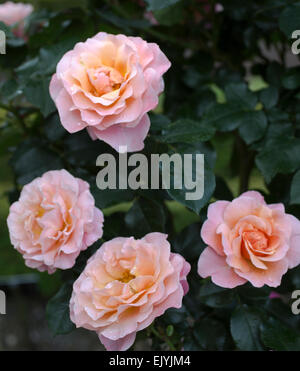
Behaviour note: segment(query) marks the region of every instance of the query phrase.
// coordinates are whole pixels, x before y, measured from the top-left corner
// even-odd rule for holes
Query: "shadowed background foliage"
[[[217,287],[209,279],[201,280],[195,270],[197,260],[204,247],[199,235],[209,202],[218,199],[229,200],[248,189],[259,189],[269,202],[283,202],[290,213],[300,218],[300,154],[299,123],[300,75],[299,58],[291,54],[291,32],[300,27],[300,5],[298,1],[275,0],[223,0],[219,1],[207,0],[109,0],[37,0],[32,2],[36,12],[25,22],[29,40],[22,42],[9,33],[6,56],[0,56],[0,284],[8,293],[10,304],[7,317],[0,317],[0,348],[9,349],[101,349],[95,335],[79,330],[52,338],[45,324],[45,303],[60,289],[60,294],[50,301],[47,312],[51,333],[64,334],[74,330],[70,321],[64,321],[71,287],[62,283],[72,282],[92,252],[100,246],[100,241],[81,256],[74,270],[54,274],[38,273],[25,267],[23,259],[10,245],[6,223],[10,203],[17,199],[22,186],[48,170],[65,168],[73,174],[89,181],[97,206],[103,210],[106,218],[104,240],[120,235],[137,237],[154,230],[168,233],[174,250],[182,254],[193,266],[189,281],[191,289],[180,311],[170,310],[151,327],[139,334],[135,348],[203,350],[300,350],[299,319],[290,311],[290,293],[300,285],[299,269],[295,268],[286,275],[277,291],[282,297],[269,300],[270,288],[256,289],[248,284],[233,291]],[[156,109],[151,115],[152,126],[143,153],[204,153],[206,158],[205,197],[198,202],[187,202],[182,193],[172,189],[168,191],[99,191],[94,182],[98,171],[95,162],[98,155],[113,150],[101,142],[92,142],[85,132],[70,135],[61,126],[57,112],[48,92],[49,81],[60,58],[77,43],[100,31],[140,36],[148,41],[157,42],[173,64],[165,79],[165,90]],[[195,128],[191,136],[190,127]]]

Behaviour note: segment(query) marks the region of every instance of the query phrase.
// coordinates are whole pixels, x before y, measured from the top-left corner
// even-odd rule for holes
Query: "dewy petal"
[[[56,102],[56,100],[60,93],[63,88],[63,86],[61,82],[57,77],[57,74],[54,74],[50,82],[49,89],[51,98]]]
[[[223,217],[226,207],[231,203],[228,201],[217,201],[209,205],[208,210],[208,219],[212,220],[213,221],[217,224],[221,224],[224,220]]]
[[[293,268],[300,264],[300,221],[292,215],[289,214],[287,215],[290,221],[292,228],[291,236],[289,246],[290,244],[290,248],[287,253],[287,257],[289,265],[289,268]]]
[[[246,282],[246,280],[239,276],[231,267],[226,264],[226,258],[216,254],[214,250],[209,247],[204,250],[200,256],[198,263],[198,273],[201,277],[205,278],[211,276],[213,282],[217,285],[227,288],[233,288]]]
[[[94,128],[88,128],[88,131],[92,138],[93,139],[97,138],[103,140],[119,152],[122,148],[126,148],[128,152],[133,152],[142,150],[144,147],[144,140],[146,137],[150,127],[150,120],[148,115],[144,115],[141,119],[138,125],[134,128],[128,128],[124,126],[120,125],[114,125],[106,129],[101,131]]]
[[[83,122],[80,113],[81,112],[74,108],[73,103],[69,95],[65,90],[61,90],[58,97],[56,101],[56,105],[59,113],[62,124],[68,132],[73,133],[77,132],[85,128],[87,124]]]
[[[261,287],[266,284],[271,287],[277,287],[280,285],[282,277],[288,270],[288,262],[286,258],[275,262],[267,262],[267,269],[263,270],[258,268],[254,268],[246,272],[238,271],[238,274],[242,277],[251,282],[252,285],[256,287]]]
[[[133,344],[135,340],[136,336],[135,332],[131,333],[126,336],[117,340],[112,340],[108,338],[107,338],[99,333],[99,338],[101,342],[108,351],[125,351],[129,349]]]
[[[222,237],[221,235],[216,233],[216,229],[218,225],[212,220],[208,219],[203,223],[201,231],[201,236],[203,240],[206,244],[212,248],[220,255],[224,255],[222,243]]]
[[[244,192],[240,197],[248,197],[253,199],[257,201],[262,204],[265,204],[265,202],[264,198],[259,192],[255,191],[246,191],[248,192]]]
[[[225,211],[224,212],[224,220],[230,228],[233,228],[238,221],[242,218],[250,215],[254,215],[254,211],[258,209],[261,205],[260,201],[251,197],[243,196],[243,195],[238,198],[234,200],[227,206]]]

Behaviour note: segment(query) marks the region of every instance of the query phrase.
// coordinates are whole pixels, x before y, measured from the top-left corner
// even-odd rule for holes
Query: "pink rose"
[[[100,340],[108,350],[126,350],[134,343],[136,332],[142,330],[151,324],[156,317],[160,316],[170,307],[180,308],[182,304],[182,299],[188,288],[186,277],[190,270],[190,266],[181,255],[170,253],[170,245],[167,240],[167,235],[160,233],[151,233],[139,240],[119,237],[105,243],[89,260],[83,272],[74,284],[70,305],[71,320],[79,327],[83,327],[97,332]]]
[[[29,4],[7,2],[0,5],[0,21],[4,23],[9,26],[14,26],[13,29],[14,34],[18,37],[24,37],[24,19],[28,16],[33,12],[33,7]]]
[[[74,177],[65,170],[47,172],[41,177],[37,178],[23,187],[19,200],[11,205],[9,215],[7,220],[11,241],[14,246],[23,256],[27,266],[52,273],[58,268],[63,269],[69,269],[74,265],[79,253],[95,242],[102,236],[103,216],[101,211],[95,207],[95,202],[89,190],[89,184],[82,180]]]
[[[208,211],[208,218],[203,225],[201,232],[202,239],[209,246],[204,250],[199,259],[198,266],[198,272],[201,277],[211,276],[214,283],[223,287],[232,288],[250,281],[254,287],[261,287],[265,284],[272,287],[280,286],[282,276],[286,273],[288,269],[297,266],[300,262],[300,221],[293,216],[285,213],[284,204],[275,204],[267,205],[259,192],[250,191],[243,194],[231,202],[225,201],[218,201],[210,205]]]
[[[58,64],[56,72],[50,84],[50,94],[58,109],[62,125],[71,133],[79,131],[86,128],[92,139],[100,139],[106,142],[118,151],[120,147],[127,146],[128,151],[138,151],[144,148],[144,140],[149,130],[150,122],[147,112],[155,108],[158,103],[158,97],[165,87],[162,76],[170,67],[170,62],[155,43],[148,43],[138,37],[128,37],[124,35],[112,35],[102,32],[82,43],[78,43],[71,51],[66,53]]]

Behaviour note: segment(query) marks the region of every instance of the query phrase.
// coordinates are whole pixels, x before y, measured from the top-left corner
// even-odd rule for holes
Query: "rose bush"
[[[209,1],[187,0],[102,1],[90,0],[71,1],[35,0],[32,14],[19,4],[0,5],[0,30],[6,33],[6,54],[0,54],[0,274],[2,283],[12,274],[34,272],[44,296],[49,299],[46,310],[47,321],[53,334],[79,333],[75,326],[91,330],[87,335],[103,350],[100,340],[107,349],[195,350],[300,350],[300,318],[291,312],[292,292],[299,290],[300,150],[300,111],[299,107],[300,65],[296,40],[290,37],[299,28],[300,4],[295,0]],[[171,164],[169,189],[148,189],[137,172],[149,173],[152,154],[175,154],[183,160],[187,154],[192,161],[191,179],[205,185],[203,198],[191,201],[186,196],[191,190],[185,178],[186,174],[176,175]],[[146,155],[148,167],[129,155],[128,175],[135,179],[136,189],[121,188],[119,151],[126,151]],[[103,153],[117,165],[106,168],[108,181],[116,169],[116,189],[97,189],[96,178],[107,164],[96,160]],[[204,168],[196,168],[196,157],[204,153]],[[181,189],[176,186],[181,179],[183,185]],[[156,169],[162,176],[163,166]],[[19,26],[23,34],[15,33]]]

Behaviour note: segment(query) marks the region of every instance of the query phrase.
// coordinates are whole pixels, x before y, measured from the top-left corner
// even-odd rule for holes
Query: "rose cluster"
[[[170,68],[170,62],[156,44],[148,43],[140,38],[121,35],[111,35],[102,32],[83,43],[79,43],[60,60],[50,85],[50,93],[57,107],[62,125],[71,133],[86,129],[93,140],[101,139],[117,150],[126,147],[128,151],[142,150],[150,125],[148,113],[158,105],[158,97],[164,87],[162,76]],[[183,297],[188,291],[187,276],[191,267],[181,255],[173,253],[167,235],[153,231],[140,239],[119,237],[105,242],[88,261],[84,269],[74,284],[70,305],[70,318],[76,325],[96,332],[104,346],[110,350],[126,350],[133,344],[137,332],[144,329],[169,308],[181,308]],[[214,283],[222,287],[231,288],[249,282],[256,287],[267,285],[273,287],[280,286],[282,275],[300,263],[300,221],[286,213],[283,204],[268,205],[258,192],[248,191],[232,201],[217,201],[209,206],[207,219],[202,226],[201,235],[207,246],[199,258],[198,272],[201,277],[210,277]],[[46,173],[24,186],[18,201],[12,204],[7,221],[11,242],[24,257],[26,265],[51,274],[57,269],[69,269],[73,267],[79,254],[102,237],[104,218],[102,211],[97,208],[88,183],[75,177],[65,170],[55,170]],[[0,19],[6,14],[5,22],[13,25],[30,12],[30,8],[15,7],[8,3],[0,9]]]

